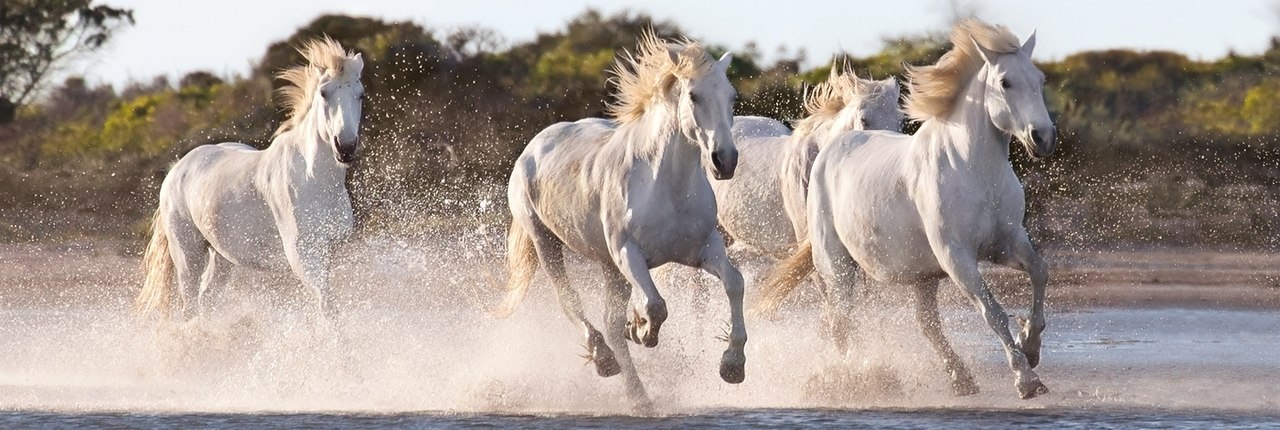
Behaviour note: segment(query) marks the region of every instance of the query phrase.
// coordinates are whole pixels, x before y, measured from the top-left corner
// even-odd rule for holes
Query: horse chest
[[[671,262],[691,263],[696,261],[707,239],[715,227],[716,223],[714,204],[692,196],[688,198],[648,200],[642,203],[628,204],[629,209],[625,215],[625,224],[633,240],[637,241],[651,265],[655,266]],[[700,202],[708,204],[694,204]]]

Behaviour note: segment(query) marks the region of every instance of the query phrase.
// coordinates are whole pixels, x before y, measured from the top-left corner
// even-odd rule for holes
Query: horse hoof
[[[657,347],[658,341],[658,334],[659,326],[641,319],[635,322],[628,322],[623,334],[626,339],[649,348]]]
[[[593,360],[598,376],[606,378],[619,374],[622,371],[612,352],[606,349],[597,353]]]
[[[1017,387],[1021,398],[1025,400],[1033,398],[1039,395],[1048,394],[1050,390],[1038,379],[1033,379],[1025,384],[1021,384]]]
[[[726,382],[732,384],[737,384],[742,383],[745,379],[745,357],[741,352],[731,351],[726,351],[723,356],[719,371],[722,379]]]

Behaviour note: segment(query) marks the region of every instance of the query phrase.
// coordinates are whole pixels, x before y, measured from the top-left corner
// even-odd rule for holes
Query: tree
[[[103,5],[91,5],[91,0],[6,0],[0,7],[0,124],[11,122],[18,107],[30,102],[39,92],[43,84],[63,66],[77,57],[99,48],[123,26],[134,23],[132,11]]]

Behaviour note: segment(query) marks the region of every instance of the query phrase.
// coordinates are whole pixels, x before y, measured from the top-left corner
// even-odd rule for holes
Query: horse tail
[[[507,254],[508,264],[508,278],[506,288],[507,294],[499,308],[492,312],[495,317],[504,318],[513,313],[515,309],[523,300],[527,294],[538,266],[539,262],[532,238],[517,221],[513,220],[509,230]]]
[[[150,240],[143,257],[142,266],[145,276],[143,286],[134,303],[134,311],[142,316],[158,311],[165,315],[169,313],[170,299],[174,289],[174,264],[169,251],[169,242],[167,234],[164,229],[160,210],[157,210],[152,219],[152,231]]]
[[[804,240],[800,244],[796,252],[781,262],[771,271],[764,284],[761,296],[753,307],[752,313],[765,318],[774,318],[783,301],[808,275],[814,271],[812,245],[809,240]]]

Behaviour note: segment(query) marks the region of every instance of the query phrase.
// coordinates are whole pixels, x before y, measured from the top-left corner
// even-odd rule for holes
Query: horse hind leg
[[[208,263],[200,282],[197,303],[199,314],[203,316],[208,313],[211,307],[218,304],[223,293],[227,289],[227,285],[230,278],[232,263],[211,247],[208,251]]]
[[[563,244],[544,229],[532,229],[534,246],[542,265],[546,270],[556,289],[558,301],[564,314],[582,327],[585,336],[584,353],[582,357],[595,366],[597,376],[610,377],[619,374],[621,370],[612,349],[608,346],[602,333],[591,324],[585,315],[579,294],[569,281],[563,260]]]
[[[200,285],[200,278],[205,271],[210,259],[208,243],[204,239],[202,235],[190,221],[184,220],[179,217],[171,217],[169,223],[170,255],[174,263],[175,274],[177,279],[180,310],[180,317],[182,321],[190,320],[197,316],[197,302]]]
[[[961,360],[944,335],[942,328],[937,302],[938,287],[936,283],[924,283],[913,286],[916,298],[916,318],[922,329],[924,335],[936,352],[942,357],[944,366],[951,380],[951,387],[954,394],[958,396],[965,396],[978,393],[979,389],[970,372]]]
[[[824,225],[815,225],[812,234],[814,267],[819,276],[815,278],[823,297],[822,314],[822,334],[831,339],[840,354],[847,355],[851,348],[850,342],[855,330],[853,315],[859,286],[858,277],[860,270],[856,262],[835,234],[834,228]]]

